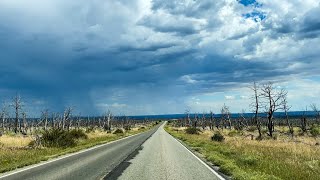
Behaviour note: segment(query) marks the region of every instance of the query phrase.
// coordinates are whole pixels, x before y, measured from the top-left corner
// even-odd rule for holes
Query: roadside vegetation
[[[35,140],[34,140],[31,135],[17,135],[13,133],[9,134],[2,135],[0,138],[0,172],[4,172],[28,165],[34,164],[66,154],[74,152],[101,144],[113,141],[119,139],[142,132],[146,131],[153,127],[156,123],[151,123],[147,124],[143,124],[137,125],[130,130],[126,130],[122,129],[122,133],[112,133],[118,131],[118,129],[108,132],[97,129],[91,131],[86,133],[82,130],[73,131],[75,130],[71,130],[69,134],[67,131],[52,132],[56,130],[45,132],[41,139],[41,146],[34,147]]]
[[[186,133],[185,128],[179,128],[169,125],[165,128],[170,134],[184,142],[194,150],[202,155],[208,161],[219,167],[221,172],[232,177],[234,179],[239,179],[243,180],[252,179],[258,180],[265,179],[300,179],[317,180],[320,176],[320,147],[316,145],[317,141],[313,137],[305,136],[298,136],[293,140],[284,135],[280,135],[277,140],[269,138],[258,141],[259,140],[251,140],[251,134],[258,135],[257,131],[253,132],[243,131],[240,132],[233,130],[224,129],[219,131],[217,130],[212,131],[206,130],[198,134],[190,134]]]
[[[111,111],[107,111],[103,116],[97,117],[84,117],[80,115],[74,115],[74,109],[70,107],[66,107],[62,113],[51,113],[46,109],[42,110],[40,118],[29,118],[25,109],[26,104],[22,100],[20,96],[16,95],[9,104],[3,104],[0,113],[0,173],[28,165],[38,163],[65,154],[74,152],[94,146],[116,140],[148,130],[159,122],[144,120],[134,120],[124,116],[113,116]]]
[[[166,129],[170,134],[182,141],[210,163],[218,167],[221,172],[229,176],[233,179],[245,180],[250,179],[256,180],[267,179],[283,179],[287,180],[298,179],[318,180],[320,176],[320,116],[318,108],[315,104],[311,104],[309,108],[312,110],[312,115],[307,115],[307,111],[298,116],[293,117],[289,117],[288,112],[290,108],[287,101],[287,91],[283,89],[278,89],[271,83],[258,85],[254,83],[251,89],[253,93],[252,99],[251,110],[252,113],[249,118],[244,111],[233,118],[229,107],[225,105],[221,108],[221,114],[217,115],[212,113],[192,114],[187,109],[185,118],[171,121],[167,124]],[[275,111],[282,111],[284,115],[280,117],[275,117]]]

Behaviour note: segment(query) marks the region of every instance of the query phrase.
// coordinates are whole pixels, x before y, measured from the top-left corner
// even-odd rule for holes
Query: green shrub
[[[194,127],[189,127],[184,131],[188,134],[199,134],[200,130]]]
[[[316,136],[320,135],[320,127],[314,126],[312,126],[310,130],[310,132],[313,137],[318,137]]]
[[[76,144],[75,138],[69,133],[66,131],[58,129],[52,129],[50,130],[44,131],[42,136],[41,141],[42,145],[46,147],[68,147],[75,146]]]
[[[88,137],[84,132],[83,130],[79,129],[74,129],[69,132],[69,133],[73,138],[78,139],[87,139]]]
[[[223,135],[219,132],[218,132],[214,133],[214,134],[211,138],[212,141],[223,142],[225,139]]]
[[[121,129],[117,129],[112,133],[115,134],[123,134],[125,132]]]
[[[124,130],[128,131],[131,130],[131,126],[129,125],[125,125],[124,128]]]
[[[77,140],[82,139],[86,139],[88,138],[86,134],[82,131],[84,130],[77,129],[79,130],[74,129],[70,131],[67,131],[59,129],[49,129],[51,130],[47,130],[42,133],[41,142],[42,145],[46,147],[71,147],[76,145]],[[36,142],[31,142],[30,145],[34,144]]]

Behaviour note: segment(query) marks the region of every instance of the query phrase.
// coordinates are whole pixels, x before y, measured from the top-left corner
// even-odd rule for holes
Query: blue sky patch
[[[257,22],[260,21],[261,21],[266,18],[266,15],[264,13],[255,11],[253,12],[242,15],[246,18],[250,18]]]

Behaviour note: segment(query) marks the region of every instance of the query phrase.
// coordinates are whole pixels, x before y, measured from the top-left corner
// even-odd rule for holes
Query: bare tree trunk
[[[283,107],[284,102],[283,101],[284,97],[286,97],[287,93],[288,92],[283,89],[282,89],[279,91],[276,90],[271,82],[264,84],[262,90],[261,88],[262,94],[260,95],[266,99],[267,103],[266,108],[268,109],[267,116],[268,120],[267,127],[269,132],[268,136],[273,137],[274,127],[273,115],[275,111],[279,110],[277,109],[282,109]]]
[[[256,82],[254,82],[254,84],[252,88],[251,88],[254,92],[254,97],[253,95],[254,102],[252,106],[254,107],[254,122],[257,128],[259,135],[258,139],[259,138],[263,137],[262,136],[261,129],[261,123],[259,118],[258,117],[259,109],[258,88],[256,84]]]
[[[210,130],[213,130],[214,125],[213,127],[214,119],[214,115],[212,111],[210,113]]]
[[[26,135],[27,133],[27,126],[26,113],[24,112],[22,113],[23,119],[23,133],[21,130],[22,133]]]
[[[20,95],[16,95],[13,100],[13,102],[12,106],[14,107],[15,111],[15,118],[14,127],[14,131],[17,135],[18,131],[19,121],[19,110],[21,109],[22,105],[21,99]]]

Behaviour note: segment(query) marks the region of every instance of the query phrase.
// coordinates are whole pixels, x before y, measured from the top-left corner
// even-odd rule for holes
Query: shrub
[[[312,126],[310,130],[310,132],[313,137],[318,137],[316,136],[320,135],[320,127],[314,126]]]
[[[115,134],[123,134],[125,132],[121,129],[117,129],[112,133]]]
[[[43,132],[41,139],[41,144],[46,147],[71,147],[76,145],[76,141],[80,139],[87,139],[87,135],[81,130],[75,130],[67,131],[59,129],[51,129]]]
[[[212,141],[223,142],[225,139],[223,135],[219,132],[218,132],[214,133],[214,134],[211,138]]]
[[[89,137],[82,131],[84,130],[78,129],[74,129],[69,132],[72,137],[76,139],[86,139]]]
[[[252,132],[253,132],[258,129],[254,126],[249,126],[247,130],[247,131]]]
[[[199,134],[200,130],[194,127],[189,127],[184,131],[188,134]]]
[[[124,129],[127,131],[131,130],[131,126],[130,125],[126,125],[125,124]]]
[[[58,129],[51,129],[53,130],[48,130],[43,133],[41,140],[42,145],[43,145],[46,147],[68,147],[76,145],[76,143],[75,139],[71,134],[66,131]]]
[[[87,133],[95,132],[94,131],[94,127],[90,126],[92,127],[88,127],[85,131]]]
[[[241,135],[242,134],[241,131],[233,130],[231,131],[227,134],[231,137],[238,136],[236,135]]]

